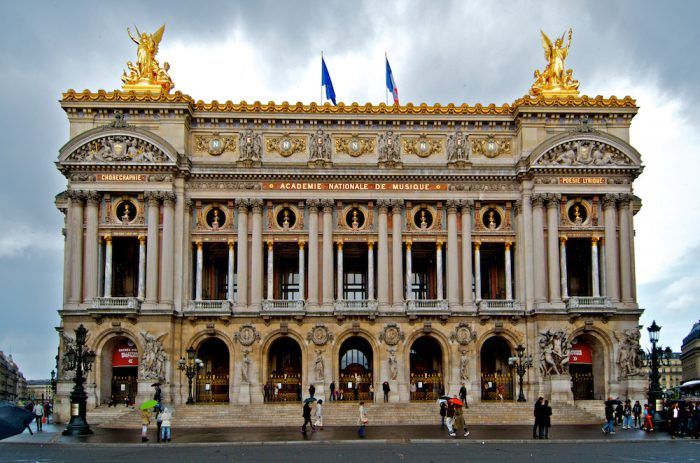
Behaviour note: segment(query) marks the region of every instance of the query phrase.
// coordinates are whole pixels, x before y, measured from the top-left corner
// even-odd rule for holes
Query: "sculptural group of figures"
[[[168,160],[167,156],[148,142],[134,137],[120,136],[110,136],[91,141],[78,149],[74,156],[76,160],[81,161],[112,162],[128,162],[145,163],[164,162]]]
[[[618,361],[621,376],[631,376],[640,374],[643,368],[642,352],[640,346],[640,333],[638,329],[628,329],[630,330],[615,331],[614,334],[619,343]]]
[[[539,342],[540,358],[540,371],[542,376],[559,375],[568,374],[568,367],[571,342],[568,334],[562,330],[556,331],[548,330],[540,334]]]
[[[166,333],[162,334],[157,337],[147,332],[141,332],[144,342],[143,355],[140,363],[141,377],[147,380],[164,381],[166,378],[165,371],[165,367],[167,360],[167,355],[162,346],[162,340]]]
[[[534,75],[535,81],[531,89],[531,94],[538,95],[548,91],[561,92],[571,91],[576,93],[579,86],[579,82],[573,78],[573,72],[571,69],[565,70],[565,62],[572,39],[572,29],[568,30],[568,43],[564,46],[565,32],[561,38],[556,38],[553,44],[547,35],[541,31],[542,45],[544,49],[547,65],[543,71],[536,70]]]
[[[163,66],[161,67],[156,57],[165,26],[163,26],[152,34],[141,32],[136,29],[137,37],[133,36],[127,27],[128,34],[132,41],[138,46],[137,51],[137,61],[135,66],[131,61],[127,62],[128,72],[124,71],[122,77],[123,83],[129,85],[148,84],[161,86],[167,94],[174,86],[173,82],[168,73],[170,67],[168,62],[164,62]]]
[[[620,153],[613,152],[606,144],[598,142],[568,142],[545,154],[538,160],[538,164],[543,165],[593,165],[597,166],[612,165],[621,165],[629,163],[629,159]]]

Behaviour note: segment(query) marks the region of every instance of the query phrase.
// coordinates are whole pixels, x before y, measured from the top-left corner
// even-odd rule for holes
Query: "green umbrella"
[[[318,401],[317,400],[317,399],[313,397],[308,397],[310,398],[305,399],[304,403],[309,403]]]
[[[148,400],[140,405],[140,410],[146,410],[155,407],[159,403],[155,400]]]

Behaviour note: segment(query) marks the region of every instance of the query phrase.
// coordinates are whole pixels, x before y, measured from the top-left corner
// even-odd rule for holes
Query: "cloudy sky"
[[[699,29],[695,23],[700,11],[696,1],[651,2],[639,1],[404,1],[199,1],[53,1],[2,2],[0,6],[0,89],[2,137],[0,191],[0,350],[12,354],[27,378],[47,378],[53,366],[61,293],[62,217],[53,204],[54,195],[65,189],[65,180],[53,166],[59,149],[68,139],[68,122],[57,101],[65,89],[117,89],[126,60],[135,60],[135,47],[126,34],[127,25],[151,32],[165,22],[166,28],[158,59],[169,61],[176,88],[198,99],[307,102],[320,100],[320,53],[323,49],[339,101],[379,103],[385,99],[383,57],[387,51],[403,103],[501,103],[513,101],[528,91],[534,69],[543,67],[544,59],[539,38],[540,27],[553,37],[573,26],[574,40],[567,63],[586,95],[633,95],[641,109],[632,126],[632,143],[642,154],[646,170],[634,185],[645,206],[635,218],[639,304],[647,310],[641,320],[647,326],[654,318],[662,325],[661,340],[676,351],[700,313],[692,291],[700,286],[699,182],[700,154]]]

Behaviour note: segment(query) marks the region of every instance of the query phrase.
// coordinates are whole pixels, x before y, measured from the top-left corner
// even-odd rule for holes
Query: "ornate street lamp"
[[[57,384],[56,375],[55,370],[51,370],[50,375],[51,379],[50,380],[50,385],[52,393],[52,396],[56,394]]]
[[[516,347],[516,357],[510,357],[508,360],[510,368],[514,368],[519,377],[519,393],[517,402],[526,402],[523,387],[523,378],[527,370],[532,367],[533,361],[530,355],[525,356],[525,347],[521,344]]]
[[[196,350],[191,345],[186,351],[187,355],[187,359],[182,357],[179,359],[178,366],[179,370],[183,371],[188,379],[188,398],[186,404],[194,404],[192,381],[196,375],[199,368],[203,367],[203,362],[195,357]]]
[[[663,392],[660,386],[659,364],[667,365],[672,357],[672,350],[668,347],[665,349],[656,346],[659,340],[659,334],[661,327],[653,320],[652,325],[647,328],[652,346],[649,356],[650,359],[644,363],[650,368],[649,378],[650,382],[648,392],[648,401],[654,412],[653,417],[654,429],[662,429],[665,422],[660,412],[662,406]]]
[[[83,373],[90,372],[96,354],[85,346],[87,330],[82,324],[75,331],[75,346],[70,346],[64,356],[67,360],[66,369],[70,371],[75,370],[74,387],[70,395],[71,405],[71,416],[70,421],[62,435],[87,435],[93,433],[88,424],[86,418],[86,410],[87,394],[83,386],[86,379]]]

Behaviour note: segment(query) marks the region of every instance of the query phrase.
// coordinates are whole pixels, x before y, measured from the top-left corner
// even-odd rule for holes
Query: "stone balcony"
[[[588,310],[595,311],[608,311],[613,309],[612,303],[609,297],[603,296],[570,296],[566,303],[567,309],[571,311],[584,311]]]
[[[227,316],[232,314],[232,301],[226,300],[190,300],[187,307],[186,315],[199,316]]]
[[[372,315],[376,314],[378,305],[377,301],[373,299],[366,299],[352,300],[340,299],[335,301],[334,306],[334,315]]]
[[[104,314],[108,313],[115,314],[135,314],[139,312],[141,308],[141,300],[135,297],[97,297],[92,300],[92,304],[91,311],[98,314]]]
[[[522,309],[518,300],[496,299],[483,299],[477,302],[478,312],[484,314],[511,314],[521,312]]]
[[[291,300],[269,299],[262,300],[261,315],[289,316],[302,315],[305,313],[305,300]]]
[[[405,302],[406,312],[409,315],[449,315],[449,308],[448,301],[444,299],[410,299]]]

